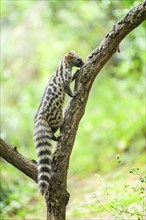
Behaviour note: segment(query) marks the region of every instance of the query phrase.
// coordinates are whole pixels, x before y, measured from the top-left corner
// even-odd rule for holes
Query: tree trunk
[[[56,197],[55,197],[51,196],[49,201],[49,197],[46,196],[46,200],[47,212],[47,220],[63,220],[67,218],[65,218],[66,210],[66,206],[68,202],[69,198],[69,195],[67,191],[65,194],[61,193],[62,194],[57,194],[57,197],[56,195],[56,193],[53,193]]]
[[[50,196],[46,196],[47,210],[47,220],[65,220],[66,206],[69,199],[69,195],[66,189],[67,172],[68,168],[69,160],[73,145],[77,129],[78,129],[79,122],[84,114],[85,108],[88,98],[89,93],[93,82],[95,78],[99,72],[105,64],[116,51],[119,50],[119,44],[125,36],[143,22],[146,18],[146,1],[134,8],[121,20],[120,20],[106,36],[101,45],[92,52],[86,59],[85,64],[76,77],[76,81],[75,88],[77,92],[77,96],[73,99],[72,99],[67,108],[65,114],[65,118],[62,129],[61,135],[62,137],[58,144],[55,152],[53,156],[52,166],[54,174],[52,179],[53,179],[50,190]]]
[[[69,194],[67,191],[67,173],[69,164],[69,160],[73,146],[75,138],[79,123],[84,113],[90,90],[95,78],[106,63],[117,50],[119,51],[119,45],[122,40],[134,29],[140,25],[146,18],[146,0],[144,2],[135,7],[127,13],[125,17],[119,21],[105,37],[102,43],[90,53],[85,61],[85,63],[81,70],[78,73],[75,80],[75,89],[77,93],[76,97],[71,100],[68,105],[65,112],[65,116],[62,128],[60,133],[61,137],[57,144],[56,149],[53,155],[52,164],[52,179],[49,190],[45,197],[46,201],[47,211],[47,220],[65,220],[66,206],[68,202],[69,198]],[[26,158],[20,156],[19,152],[16,152],[14,148],[9,155],[9,159],[7,156],[7,151],[4,149],[10,150],[8,145],[5,142],[1,141],[1,156],[5,159],[10,163],[15,166],[31,178],[36,181],[36,165]],[[26,168],[22,166],[19,168],[19,162],[25,166],[26,162],[31,165]],[[34,167],[34,172],[32,176],[30,167]],[[17,159],[17,166],[15,160],[17,156],[16,153],[19,153],[19,157]],[[15,158],[13,157],[15,154]]]

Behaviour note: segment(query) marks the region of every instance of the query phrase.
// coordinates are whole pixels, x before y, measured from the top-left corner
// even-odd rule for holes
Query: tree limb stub
[[[22,155],[18,152],[16,147],[10,145],[1,139],[0,140],[0,156],[4,159],[9,163],[16,167],[18,169],[26,175],[32,179],[36,182],[37,182],[37,169],[36,165],[33,161],[28,159]]]

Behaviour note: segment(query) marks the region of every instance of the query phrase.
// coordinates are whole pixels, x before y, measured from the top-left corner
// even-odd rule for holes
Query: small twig
[[[142,217],[144,217],[146,216],[139,213],[134,213],[127,210],[121,210],[117,208],[112,205],[111,207],[117,211],[119,211],[121,213],[126,213],[131,215],[132,216],[137,216],[138,215]]]

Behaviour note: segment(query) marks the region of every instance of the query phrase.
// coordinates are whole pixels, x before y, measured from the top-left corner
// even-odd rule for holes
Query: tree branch
[[[0,156],[4,159],[9,163],[16,167],[18,169],[26,175],[32,179],[36,182],[37,180],[37,169],[35,161],[30,160],[25,157],[18,152],[16,147],[10,145],[1,139],[0,140]]]

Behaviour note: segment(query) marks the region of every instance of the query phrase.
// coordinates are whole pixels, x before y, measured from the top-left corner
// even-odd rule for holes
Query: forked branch
[[[61,136],[60,140],[57,145],[56,150],[53,155],[52,166],[53,174],[53,180],[50,186],[49,193],[49,197],[46,196],[47,212],[47,219],[56,220],[65,220],[65,211],[69,196],[66,190],[67,173],[69,162],[70,155],[72,150],[75,138],[79,123],[84,113],[90,90],[95,78],[106,63],[117,50],[119,50],[119,45],[122,40],[134,29],[140,25],[146,18],[146,0],[142,3],[141,3],[132,9],[119,21],[113,27],[105,37],[101,44],[90,53],[87,58],[83,67],[78,74],[76,78],[76,82],[75,89],[77,93],[76,97],[72,99],[66,109],[65,113],[65,117],[61,132]],[[3,141],[0,142],[1,150],[1,154],[0,156],[27,175],[28,176],[36,181],[37,172],[36,170],[36,166],[34,163],[18,153],[16,149],[11,148],[11,146]]]

